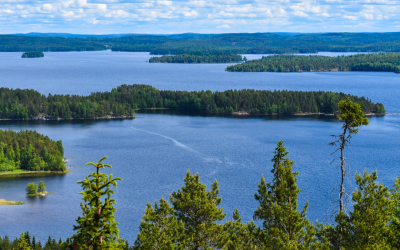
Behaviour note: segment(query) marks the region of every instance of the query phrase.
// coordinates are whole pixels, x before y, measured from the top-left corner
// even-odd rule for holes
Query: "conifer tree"
[[[29,244],[24,233],[22,233],[21,232],[20,237],[18,240],[18,249],[25,250],[32,250],[32,249]]]
[[[206,185],[200,182],[198,173],[194,176],[188,171],[184,180],[185,184],[180,191],[174,191],[170,197],[170,199],[175,211],[176,218],[184,223],[184,232],[181,237],[180,241],[184,243],[186,249],[191,249],[195,250],[204,249],[217,248],[220,244],[218,239],[223,232],[223,226],[215,222],[223,220],[226,215],[223,213],[223,209],[218,207],[222,200],[219,196],[219,190],[217,181],[215,180],[211,187],[211,190],[207,192]]]
[[[340,157],[335,158],[331,163],[333,163],[336,159],[340,159],[341,181],[340,185],[336,186],[334,190],[338,187],[340,188],[338,201],[333,200],[331,205],[332,213],[332,218],[339,211],[348,214],[348,210],[347,203],[349,196],[345,190],[345,181],[348,177],[349,166],[345,163],[347,159],[344,156],[344,152],[345,148],[349,146],[353,134],[358,134],[360,126],[367,125],[369,124],[368,118],[366,118],[364,113],[361,107],[358,103],[353,103],[349,96],[346,100],[341,100],[338,105],[339,111],[339,115],[337,115],[338,120],[344,122],[342,126],[343,133],[339,135],[332,135],[336,140],[328,144],[334,146],[340,146],[332,154],[337,153],[335,152],[340,151]]]
[[[233,216],[233,220],[228,221],[224,225],[224,230],[226,233],[221,240],[222,240],[223,244],[223,248],[221,249],[228,250],[232,250],[247,249],[249,250],[258,249],[256,243],[254,236],[255,234],[253,233],[256,228],[256,226],[253,221],[246,224],[242,223],[238,209],[235,209]]]
[[[156,200],[153,208],[150,203],[147,203],[146,210],[139,227],[140,232],[138,233],[134,248],[134,249],[149,250],[153,249],[166,250],[180,249],[178,248],[178,241],[184,233],[184,226],[182,222],[177,220],[174,213],[174,209],[170,207],[168,202],[162,198],[161,199],[159,205],[158,205]],[[182,245],[182,241],[179,244]]]
[[[393,188],[391,191],[391,199],[393,202],[392,210],[392,214],[388,237],[388,242],[393,249],[400,249],[400,177],[398,177],[395,181],[395,185],[394,183]]]
[[[353,193],[353,199],[354,204],[353,209],[347,217],[342,211],[337,214],[336,219],[337,226],[332,230],[335,230],[333,236],[340,237],[340,244],[332,246],[336,248],[355,249],[389,249],[389,245],[386,237],[388,234],[388,225],[391,218],[392,202],[390,199],[390,194],[387,187],[376,182],[378,176],[376,171],[369,175],[366,170],[361,174],[356,172],[356,183],[359,187]],[[338,239],[333,239],[333,243],[338,242]]]
[[[112,186],[116,189],[118,180],[123,180],[120,178],[113,178],[112,174],[109,175],[100,173],[100,168],[111,167],[110,165],[101,162],[108,157],[103,157],[97,164],[90,162],[85,165],[93,165],[96,169],[96,171],[88,176],[82,181],[78,181],[77,183],[81,184],[84,191],[80,193],[83,197],[84,204],[81,202],[81,208],[83,212],[83,217],[78,217],[77,221],[78,225],[74,226],[74,230],[77,230],[77,233],[66,241],[65,245],[71,249],[80,249],[80,248],[93,250],[108,249],[115,249],[118,247],[122,247],[118,237],[119,233],[118,224],[115,220],[114,215],[116,201],[110,197],[116,192],[110,189]]]
[[[282,141],[279,141],[276,150],[274,151],[275,155],[273,159],[274,165],[272,171],[274,176],[272,183],[265,183],[265,178],[261,176],[261,182],[258,186],[258,193],[254,195],[259,204],[258,208],[254,214],[254,220],[262,220],[262,229],[259,229],[256,233],[259,248],[264,249],[306,249],[319,244],[315,236],[315,227],[309,223],[306,217],[306,212],[308,205],[308,201],[301,212],[297,211],[297,197],[300,191],[296,185],[298,172],[292,172],[292,167],[294,163],[289,158],[285,158],[288,154]]]

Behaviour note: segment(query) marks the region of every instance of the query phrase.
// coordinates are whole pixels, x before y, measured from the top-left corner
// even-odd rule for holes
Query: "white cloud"
[[[189,17],[199,16],[197,15],[199,14],[195,11],[193,10],[189,12],[184,12],[184,16]]]
[[[348,19],[352,20],[356,20],[359,19],[355,16],[349,16],[347,15],[342,17]]]
[[[308,15],[302,11],[297,11],[293,12],[294,17],[295,16],[302,17],[306,17],[310,16]]]
[[[105,4],[97,4],[97,8],[102,11],[106,11],[107,9],[107,5]]]
[[[158,4],[162,5],[171,6],[172,5],[172,1],[169,1],[166,0],[162,1],[157,1]]]
[[[217,26],[216,28],[220,29],[224,29],[229,28],[229,25],[228,24],[224,24],[224,25]]]

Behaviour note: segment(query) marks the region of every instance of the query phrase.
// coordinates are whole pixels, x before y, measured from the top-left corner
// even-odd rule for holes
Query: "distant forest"
[[[23,53],[21,57],[24,58],[31,58],[44,57],[44,53],[39,51],[31,51]]]
[[[289,36],[270,33],[234,33],[230,34],[192,34],[166,35],[130,35],[115,37],[98,37],[76,38],[51,37],[8,35],[0,35],[0,51],[5,51],[9,52],[16,51],[22,52],[29,51],[87,51],[111,49],[116,51],[149,52],[154,55],[161,55],[180,54],[196,52],[207,53],[244,54],[276,54],[299,53],[316,53],[320,51],[343,52],[400,52],[400,33],[336,33],[314,34],[304,34]]]
[[[211,54],[199,53],[189,53],[187,54],[182,54],[170,56],[154,57],[150,58],[149,62],[152,63],[231,63],[236,62],[247,61],[247,59],[245,56],[244,59],[241,55],[233,54],[219,54],[215,53]]]
[[[56,141],[52,140],[47,136],[40,134],[35,131],[24,131],[16,132],[12,130],[4,130],[0,129],[0,171],[11,171],[21,169],[32,171],[65,171],[66,167],[63,161],[64,153],[64,149],[61,141]]]
[[[123,85],[113,89],[109,92],[96,92],[88,96],[66,95],[51,95],[45,96],[34,90],[28,90],[0,88],[0,118],[17,119],[30,119],[40,116],[54,119],[61,118],[94,118],[108,116],[118,117],[129,116],[135,113],[135,109],[156,108],[176,108],[189,111],[212,113],[232,113],[236,111],[244,111],[254,114],[281,114],[314,113],[322,112],[331,113],[338,111],[338,101],[345,99],[348,95],[340,93],[317,91],[310,92],[296,91],[277,91],[245,89],[241,90],[227,90],[223,92],[201,91],[183,91],[159,90],[151,86],[134,84],[136,85]],[[365,113],[386,113],[383,104],[375,103],[363,97],[350,96],[353,101],[360,104]]]
[[[244,72],[288,72],[311,71],[387,71],[400,73],[400,53],[374,53],[372,54],[361,54],[346,56],[331,57],[323,56],[280,55],[268,56],[263,56],[262,59],[249,61],[249,62],[226,67],[227,71]]]

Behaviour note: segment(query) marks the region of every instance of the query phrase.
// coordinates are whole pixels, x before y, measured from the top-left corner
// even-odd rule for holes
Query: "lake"
[[[193,173],[198,172],[202,181],[209,186],[216,178],[219,183],[222,206],[227,214],[227,219],[231,219],[233,210],[238,207],[244,222],[250,220],[257,207],[254,197],[262,173],[270,181],[271,159],[278,139],[283,139],[288,149],[290,159],[296,162],[294,170],[299,171],[298,184],[302,191],[299,197],[299,208],[309,200],[308,219],[324,221],[330,198],[331,189],[339,182],[340,174],[330,162],[335,157],[330,155],[334,148],[326,145],[333,139],[329,135],[340,133],[340,124],[330,116],[312,117],[274,116],[237,118],[228,116],[207,116],[199,114],[185,114],[173,112],[141,112],[132,120],[47,122],[31,121],[0,121],[0,129],[25,129],[36,130],[56,140],[62,140],[72,173],[62,176],[0,179],[0,198],[28,202],[24,206],[0,206],[0,235],[15,238],[23,231],[28,231],[43,242],[50,236],[65,239],[73,234],[72,225],[80,214],[80,185],[75,183],[92,172],[93,168],[84,166],[89,161],[95,162],[104,156],[110,157],[105,161],[114,167],[106,171],[124,179],[118,186],[115,196],[117,203],[116,221],[120,222],[120,235],[133,244],[147,202],[169,197],[170,193],[183,185],[183,179],[188,169]],[[257,89],[320,90],[344,92],[366,97],[384,104],[388,112],[400,112],[400,82],[398,74],[377,72],[320,72],[298,73],[239,73],[225,72],[226,64],[151,64],[144,62],[150,58],[148,53],[89,52],[45,53],[45,58],[33,59],[20,59],[21,53],[0,53],[0,87],[19,88],[33,88],[45,94],[50,93],[87,95],[94,91],[106,91],[122,84],[148,84],[161,89],[192,90]],[[353,179],[355,171],[378,170],[379,180],[389,186],[400,173],[399,161],[400,116],[370,117],[370,125],[360,129],[360,133],[353,138],[352,145],[346,152],[351,168],[350,175]],[[53,194],[45,197],[27,198],[24,190],[27,183],[44,181]],[[245,55],[250,59],[259,55]]]

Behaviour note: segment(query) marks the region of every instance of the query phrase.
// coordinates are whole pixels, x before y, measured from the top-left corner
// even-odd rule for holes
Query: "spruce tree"
[[[159,206],[155,200],[154,209],[149,202],[147,203],[146,210],[139,227],[140,232],[138,233],[134,248],[138,250],[141,249],[145,250],[158,249],[160,250],[179,249],[178,245],[178,240],[184,233],[184,226],[182,222],[177,220],[174,213],[174,209],[170,207],[168,202],[162,198],[160,199]],[[181,241],[179,245],[183,245]]]
[[[306,212],[308,205],[308,201],[301,212],[297,211],[297,197],[301,190],[297,186],[297,181],[296,177],[300,173],[292,171],[293,162],[289,158],[285,158],[288,154],[282,141],[279,141],[276,150],[274,151],[275,155],[272,160],[274,163],[272,171],[273,175],[273,179],[272,183],[265,183],[265,178],[261,175],[261,182],[258,186],[258,193],[254,195],[259,204],[258,208],[254,214],[254,220],[262,220],[262,227],[256,233],[259,248],[264,249],[306,249],[319,244],[315,236],[315,227],[306,219]]]
[[[188,171],[184,180],[185,184],[182,189],[172,193],[170,199],[175,211],[176,218],[184,223],[184,232],[181,237],[180,241],[185,244],[185,248],[194,250],[216,248],[220,245],[219,238],[223,232],[223,226],[216,223],[222,220],[227,215],[223,213],[223,208],[218,208],[222,200],[219,196],[219,190],[217,180],[211,185],[211,190],[207,192],[206,185],[200,182],[198,173],[194,176]]]
[[[96,171],[88,176],[82,181],[78,181],[77,183],[81,184],[84,191],[80,193],[83,197],[84,204],[81,202],[81,208],[83,212],[83,217],[78,217],[77,221],[78,225],[74,226],[74,230],[77,230],[77,233],[66,241],[65,245],[71,249],[81,249],[79,248],[96,250],[105,249],[115,249],[119,247],[122,247],[118,237],[119,233],[118,224],[115,220],[114,215],[116,201],[110,197],[115,193],[111,188],[117,188],[117,180],[123,180],[120,178],[113,178],[112,174],[109,175],[100,173],[100,168],[111,167],[110,165],[101,162],[108,157],[103,157],[97,164],[90,162],[85,165],[93,165],[96,169]]]
[[[339,212],[335,219],[337,224],[337,225],[333,230],[337,231],[333,235],[340,238],[340,245],[335,246],[338,248],[353,249],[389,249],[389,247],[386,236],[388,235],[388,225],[391,219],[392,203],[390,199],[390,194],[387,187],[376,182],[378,176],[376,171],[368,175],[366,169],[361,176],[361,174],[356,172],[356,183],[359,187],[353,193],[353,197],[352,199],[354,203],[353,209],[347,217],[343,212]],[[333,242],[338,241],[336,238]]]

